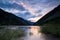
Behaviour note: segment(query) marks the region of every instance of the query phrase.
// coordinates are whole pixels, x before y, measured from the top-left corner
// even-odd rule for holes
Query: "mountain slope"
[[[25,20],[12,14],[4,11],[1,9],[0,10],[0,25],[28,25],[29,23]]]
[[[55,18],[60,18],[60,5],[48,13],[35,23],[35,25],[38,25],[45,24],[45,23],[50,21],[51,20],[55,20],[53,19],[58,20]]]
[[[41,26],[42,29],[41,30],[42,32],[52,34],[52,35],[60,37],[60,5],[53,10],[47,14],[43,17],[41,18],[43,19],[41,19],[37,22],[34,24],[37,25]]]

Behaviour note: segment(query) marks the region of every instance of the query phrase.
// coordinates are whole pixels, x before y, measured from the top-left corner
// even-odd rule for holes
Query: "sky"
[[[36,22],[45,15],[59,5],[60,5],[60,0],[0,0],[0,8],[15,15],[24,19],[32,22]]]

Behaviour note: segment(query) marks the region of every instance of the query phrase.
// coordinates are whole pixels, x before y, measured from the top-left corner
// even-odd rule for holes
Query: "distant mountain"
[[[19,17],[18,17],[15,15],[11,13],[5,12],[4,10],[0,9],[0,25],[29,25],[29,22]]]
[[[35,25],[39,25],[44,24],[47,22],[54,20],[55,22],[56,20],[60,19],[60,5],[48,13],[35,23]],[[57,18],[58,18],[59,19],[57,19]]]

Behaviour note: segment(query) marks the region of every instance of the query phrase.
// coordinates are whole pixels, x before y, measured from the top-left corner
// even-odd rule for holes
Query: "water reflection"
[[[57,38],[49,34],[47,34],[41,33],[41,29],[40,26],[12,26],[14,27],[11,26],[7,28],[10,29],[17,30],[22,29],[26,32],[26,36],[21,38],[13,39],[16,40],[60,40],[60,38]]]
[[[36,35],[39,34],[39,30],[40,30],[38,26],[31,26],[30,30],[30,34]]]
[[[26,33],[27,33],[25,37],[24,36],[24,40],[60,40],[60,38],[56,38],[48,34],[48,35],[40,32],[41,30],[40,26],[28,26],[31,28],[27,30]]]
[[[46,39],[44,35],[41,35],[43,34],[39,31],[41,30],[39,26],[29,26],[32,28],[28,29],[26,37],[25,36],[24,40],[45,40]]]

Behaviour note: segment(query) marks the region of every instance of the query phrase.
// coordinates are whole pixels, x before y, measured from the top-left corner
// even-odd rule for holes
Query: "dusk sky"
[[[60,4],[60,0],[0,0],[0,8],[8,12],[15,14],[17,16],[30,21],[32,22],[36,22],[37,21],[43,16],[56,7]]]

